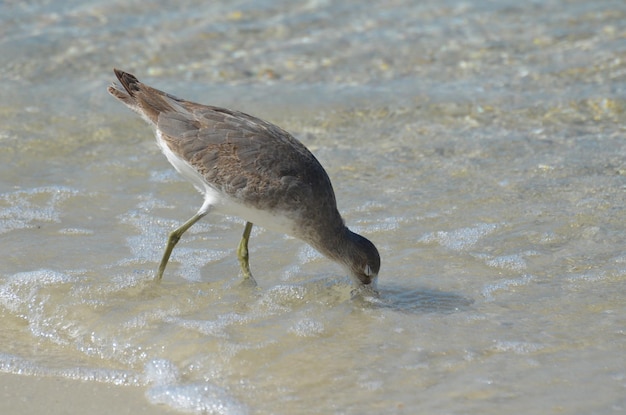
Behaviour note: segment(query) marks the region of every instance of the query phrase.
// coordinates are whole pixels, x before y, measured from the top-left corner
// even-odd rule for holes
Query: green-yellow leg
[[[243,234],[237,250],[237,253],[243,275],[245,280],[250,280],[254,283],[254,279],[250,271],[249,262],[248,243],[250,235],[253,225],[251,222],[246,222]]]
[[[165,251],[161,260],[155,280],[159,281],[162,279],[164,271],[174,247],[178,242],[183,234],[194,224],[204,216],[206,215],[206,212],[199,212],[178,228],[170,233]]]

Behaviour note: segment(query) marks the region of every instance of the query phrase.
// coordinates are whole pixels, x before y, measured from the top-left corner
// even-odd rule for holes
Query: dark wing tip
[[[128,93],[132,97],[134,93],[140,90],[140,86],[141,84],[139,80],[133,75],[129,73],[120,70],[115,67],[113,70],[116,76],[124,88]]]

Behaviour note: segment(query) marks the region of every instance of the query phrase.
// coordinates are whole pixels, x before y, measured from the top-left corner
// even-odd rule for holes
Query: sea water
[[[197,414],[489,414],[514,413],[605,414],[626,412],[626,258],[625,181],[626,5],[621,1],[348,1],[120,2],[85,1],[0,3],[0,313],[0,371],[36,377],[54,376],[145,388],[146,401]],[[354,298],[349,279],[339,267],[299,241],[255,227],[250,242],[251,266],[259,287],[242,286],[235,252],[244,224],[237,217],[209,215],[184,234],[159,285],[152,281],[169,232],[191,217],[201,205],[202,197],[170,167],[155,144],[151,129],[106,93],[114,66],[133,73],[149,84],[185,98],[253,113],[289,130],[314,152],[331,177],[345,223],[377,244],[382,257],[378,298]]]

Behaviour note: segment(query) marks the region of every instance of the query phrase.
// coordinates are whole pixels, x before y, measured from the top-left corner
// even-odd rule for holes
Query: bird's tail
[[[108,92],[131,109],[141,115],[144,119],[150,123],[156,124],[160,113],[172,111],[180,106],[178,99],[163,92],[142,83],[133,75],[114,68],[114,72],[120,84],[114,83],[108,87]]]

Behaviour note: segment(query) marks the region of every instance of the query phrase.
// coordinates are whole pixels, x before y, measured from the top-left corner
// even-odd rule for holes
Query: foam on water
[[[0,287],[0,305],[12,314],[25,320],[36,342],[47,342],[74,349],[87,357],[91,356],[111,362],[117,361],[131,367],[146,361],[142,372],[126,369],[81,365],[52,367],[18,355],[5,353],[0,353],[0,372],[34,376],[54,376],[86,381],[104,382],[119,385],[148,385],[146,396],[150,402],[167,405],[183,412],[215,414],[245,414],[248,410],[233,398],[226,390],[208,382],[185,383],[181,379],[180,371],[172,361],[165,359],[149,359],[157,350],[142,340],[146,327],[155,324],[173,324],[178,327],[197,330],[205,334],[219,335],[219,330],[215,324],[208,321],[195,323],[178,317],[180,310],[176,305],[168,308],[158,307],[139,311],[147,297],[133,305],[132,294],[127,298],[128,302],[121,307],[129,306],[140,308],[128,314],[122,314],[116,329],[112,313],[117,313],[104,300],[141,285],[141,279],[135,279],[134,284],[127,281],[121,284],[88,287],[81,285],[81,276],[62,273],[50,270],[38,270],[18,273],[7,277]],[[218,325],[224,327],[245,322],[250,316],[240,318],[233,313],[218,317]],[[88,298],[100,295],[102,300],[95,303]],[[100,313],[108,314],[103,321]]]
[[[506,292],[510,292],[512,288],[526,286],[536,278],[531,275],[524,275],[520,277],[512,279],[505,279],[489,284],[485,285],[482,291],[482,295],[489,301],[494,300],[494,293],[501,291]]]
[[[155,404],[164,404],[182,412],[197,413],[211,415],[244,415],[248,413],[247,408],[235,399],[224,389],[209,383],[192,383],[188,384],[160,385],[152,387],[147,390],[146,395],[149,401]]]
[[[169,385],[179,382],[180,378],[180,373],[177,367],[170,360],[164,359],[153,359],[146,363],[145,368],[145,374],[147,383],[153,384],[154,386]]]
[[[0,194],[0,234],[20,229],[25,229],[34,227],[38,222],[59,222],[61,213],[60,206],[66,200],[76,195],[78,191],[74,189],[62,186],[46,186],[30,189],[13,191]]]
[[[508,352],[510,351],[514,353],[523,355],[530,354],[540,351],[546,346],[537,343],[518,341],[505,341],[499,340],[494,342],[493,350],[499,352]]]
[[[252,319],[251,317],[240,313],[230,312],[232,313],[221,314],[214,320],[193,320],[176,317],[170,317],[165,321],[178,325],[187,330],[193,330],[205,335],[209,335],[215,337],[227,338],[228,336],[227,329],[233,325],[244,324]]]
[[[486,264],[490,266],[498,268],[511,270],[516,271],[521,271],[527,268],[525,259],[523,254],[513,254],[511,255],[501,256],[489,259],[486,260]]]
[[[150,361],[145,365],[144,372],[140,373],[127,370],[116,370],[100,368],[77,367],[67,368],[50,368],[18,356],[0,353],[0,372],[32,376],[59,377],[75,380],[106,383],[117,385],[147,386],[146,395],[149,401],[155,404],[163,404],[184,412],[223,415],[243,415],[248,413],[247,408],[236,400],[224,389],[207,382],[197,382],[189,384],[181,383],[179,371],[173,363],[165,359],[155,359]]]
[[[323,334],[324,330],[324,325],[322,322],[309,318],[303,318],[295,323],[290,329],[290,331],[301,337],[315,337]]]
[[[83,235],[93,235],[94,231],[90,229],[76,228],[65,228],[59,230],[59,233],[65,235],[74,235],[78,236]]]
[[[166,359],[155,359],[148,362],[145,367],[145,375],[146,381],[150,386],[146,392],[146,396],[151,403],[167,405],[174,409],[184,412],[199,413],[210,415],[244,415],[248,413],[247,408],[236,400],[224,389],[208,382],[183,383],[178,368],[170,361]]]
[[[430,243],[435,242],[451,250],[460,251],[470,248],[478,243],[481,239],[495,231],[499,226],[495,224],[480,223],[473,227],[468,227],[459,229],[452,231],[439,231],[426,234],[419,239],[419,242],[426,243]]]
[[[46,366],[42,364],[19,356],[2,353],[0,353],[0,372],[22,375],[33,376],[58,377],[75,380],[102,382],[117,385],[125,385],[142,386],[146,384],[145,378],[144,374],[128,370],[118,370],[93,367],[85,367],[77,366],[65,368],[54,368]]]

